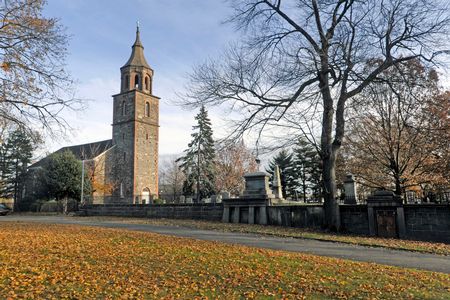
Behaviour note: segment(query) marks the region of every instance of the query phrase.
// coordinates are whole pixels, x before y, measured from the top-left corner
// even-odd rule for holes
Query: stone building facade
[[[114,152],[115,158],[111,176],[117,188],[113,192],[113,199],[128,199],[127,203],[148,203],[152,195],[158,195],[158,151],[159,129],[159,98],[152,94],[153,71],[144,57],[144,48],[140,40],[139,27],[136,33],[136,40],[132,47],[131,57],[121,69],[121,92],[113,97],[113,143],[116,147]]]
[[[91,202],[95,204],[109,203],[138,204],[150,203],[151,198],[158,196],[158,152],[159,130],[159,97],[153,95],[153,78],[154,72],[145,59],[143,46],[140,39],[140,32],[138,27],[130,58],[120,69],[121,75],[120,93],[113,96],[113,108],[112,139],[100,142],[61,148],[55,152],[70,151],[79,159],[83,161],[86,170],[95,180],[96,190],[92,196]],[[42,168],[48,157],[31,166],[30,169]]]

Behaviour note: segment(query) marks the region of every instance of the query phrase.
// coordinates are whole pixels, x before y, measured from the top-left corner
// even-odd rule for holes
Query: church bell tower
[[[113,97],[113,142],[115,146],[115,159],[112,170],[116,187],[114,193],[115,199],[120,199],[120,203],[131,203],[138,204],[149,203],[151,198],[158,195],[158,151],[159,129],[159,97],[154,96],[152,90],[153,76],[154,72],[147,62],[144,56],[144,48],[140,39],[139,25],[136,31],[136,38],[132,48],[131,56],[121,69],[121,92]]]

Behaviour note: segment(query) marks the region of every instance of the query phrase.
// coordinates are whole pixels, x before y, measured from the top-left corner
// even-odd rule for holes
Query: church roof
[[[82,160],[89,160],[94,158],[98,156],[109,149],[113,146],[112,139],[91,143],[85,144],[66,147],[61,148],[56,152],[63,152],[67,150],[73,153],[77,159]]]
[[[133,45],[132,46],[132,52],[130,58],[122,68],[130,66],[134,66],[145,67],[151,69],[151,68],[147,62],[144,55],[144,48],[140,39],[140,34],[139,27],[138,25],[136,32],[136,39]]]
[[[73,153],[75,157],[79,160],[91,160],[113,147],[112,139],[92,143],[70,146],[61,148],[53,153],[59,153],[69,151]],[[45,157],[39,161],[33,164],[28,168],[42,167],[46,162],[49,158],[50,155]]]

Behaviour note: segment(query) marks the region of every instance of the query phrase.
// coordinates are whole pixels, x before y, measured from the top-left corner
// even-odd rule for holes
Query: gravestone
[[[279,199],[283,199],[282,190],[282,189],[279,166],[277,165],[275,165],[273,177],[272,187],[273,185],[273,191],[275,198]]]
[[[352,174],[348,174],[345,180],[344,181],[344,185],[345,195],[344,204],[357,204],[357,197],[356,182]]]
[[[216,203],[222,203],[222,195],[220,194],[216,196]]]
[[[179,203],[180,203],[184,204],[186,201],[186,199],[184,195],[181,195],[179,198]]]
[[[245,185],[245,189],[241,198],[252,198],[271,199],[276,198],[269,186],[269,174],[265,172],[255,172],[253,173],[249,173],[244,175]]]
[[[187,204],[192,204],[193,202],[193,198],[191,197],[186,197],[185,202]]]
[[[242,196],[238,198],[226,198],[222,199],[224,208],[222,221],[227,223],[231,222],[235,223],[244,222],[251,224],[255,223],[264,225],[268,223],[267,207],[275,197],[272,192],[269,186],[269,174],[265,172],[256,172],[254,173],[244,174],[245,184],[245,189]]]

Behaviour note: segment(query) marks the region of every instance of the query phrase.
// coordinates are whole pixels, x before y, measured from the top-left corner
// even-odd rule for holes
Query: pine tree
[[[0,196],[6,198],[14,198],[14,209],[18,211],[20,194],[29,163],[32,157],[33,148],[33,144],[32,140],[23,129],[15,129],[9,136],[4,144],[0,148],[0,169],[1,175]]]
[[[282,149],[269,163],[269,167],[265,169],[269,174],[273,175],[274,171],[276,165],[278,165],[280,172],[280,181],[281,179],[283,197],[291,196],[295,195],[295,187],[296,189],[295,179],[293,171],[293,155],[286,150]]]
[[[188,144],[188,148],[184,151],[185,155],[177,160],[181,162],[180,166],[186,177],[186,179],[183,185],[183,191],[185,195],[191,195],[196,191],[196,202],[200,202],[202,198],[210,196],[215,193],[215,172],[214,168],[215,154],[213,135],[211,124],[208,114],[204,106],[202,106],[199,113],[196,115],[197,125],[193,126],[192,141]]]
[[[297,188],[300,192],[304,201],[306,202],[308,191],[315,197],[319,198],[321,193],[320,191],[322,182],[321,179],[321,175],[320,158],[315,148],[311,144],[301,138],[297,143],[297,144],[293,151],[294,152],[293,161],[294,169],[294,173],[296,178]]]

